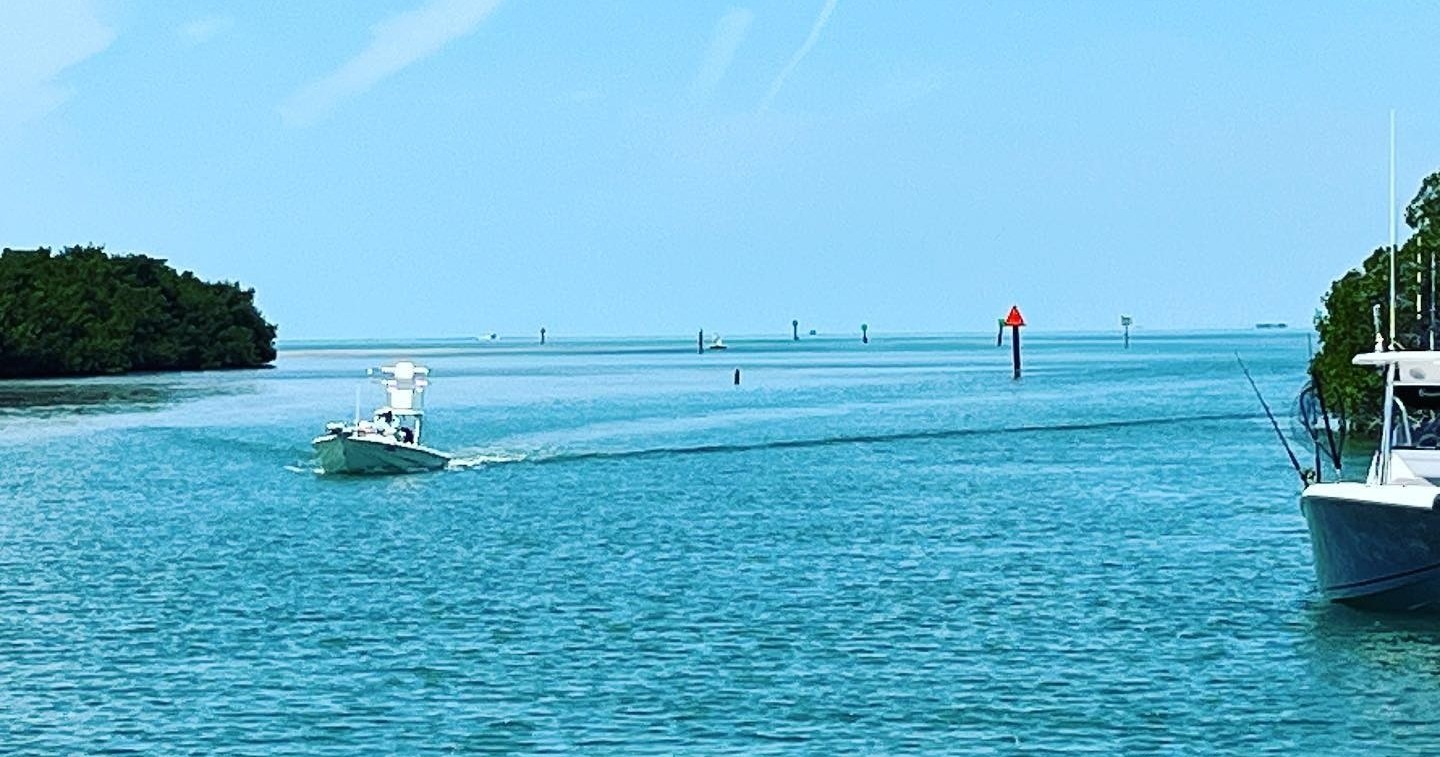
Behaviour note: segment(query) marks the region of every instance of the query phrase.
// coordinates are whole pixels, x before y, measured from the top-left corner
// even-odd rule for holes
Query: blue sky
[[[1329,281],[1386,240],[1388,110],[1398,110],[1401,204],[1440,162],[1440,100],[1429,86],[1440,6],[1417,3],[1131,3],[591,2],[404,0],[345,3],[2,0],[0,21],[0,246],[102,242],[112,251],[147,251],[204,276],[251,285],[284,338],[441,336],[485,333],[578,335],[787,332],[791,317],[822,331],[984,331],[1015,301],[1035,329],[1113,328],[1122,311],[1147,328],[1244,327],[1261,320],[1308,321]]]

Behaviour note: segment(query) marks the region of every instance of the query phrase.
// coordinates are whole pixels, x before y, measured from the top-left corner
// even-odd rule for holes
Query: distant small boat
[[[1287,323],[1281,322],[1262,322],[1254,324],[1256,329],[1284,329],[1288,328]]]
[[[312,443],[317,452],[322,469],[327,473],[358,474],[386,474],[407,473],[443,469],[450,461],[452,456],[420,444],[423,415],[421,397],[428,385],[428,369],[407,361],[379,368],[388,399],[387,405],[377,408],[369,421],[356,420],[351,423],[333,422],[326,425],[324,434],[315,438]]]
[[[725,350],[729,348],[725,345],[722,338],[717,334],[714,339],[708,347],[707,350]]]

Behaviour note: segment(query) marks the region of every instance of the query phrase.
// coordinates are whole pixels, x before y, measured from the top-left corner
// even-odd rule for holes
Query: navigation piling
[[[798,320],[792,320],[792,341],[799,341],[798,330]]]
[[[547,332],[545,327],[540,327],[540,344],[542,345],[546,344],[546,334]]]
[[[1125,315],[1120,315],[1120,322],[1124,331],[1124,348],[1128,349],[1130,341],[1130,328],[1132,324],[1132,320],[1131,316]]]
[[[868,344],[868,324],[863,323],[861,324],[862,336],[862,343]]]
[[[1026,325],[1017,305],[1012,307],[1008,316],[1002,321],[1002,325],[1012,327],[1012,345],[1013,379],[1018,381],[1021,377],[1021,361],[1020,328]]]
[[[741,382],[741,372],[739,368],[734,369],[733,381],[735,386],[740,386]]]
[[[1005,326],[1005,318],[997,318],[998,329],[997,334],[997,340],[996,344],[997,348],[1002,346]]]
[[[704,333],[702,328],[698,333],[697,342],[697,350],[699,354],[704,354]]]

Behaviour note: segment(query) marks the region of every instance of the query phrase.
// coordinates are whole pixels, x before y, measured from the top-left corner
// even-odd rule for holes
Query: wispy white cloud
[[[952,77],[950,72],[936,67],[911,64],[902,66],[881,76],[873,85],[858,92],[860,111],[866,115],[877,116],[905,110],[927,99],[936,92],[948,86]]]
[[[725,76],[739,47],[744,40],[753,19],[753,12],[744,8],[731,8],[721,18],[715,28],[704,60],[692,84],[690,93],[691,101],[698,104],[708,100],[716,87]]]
[[[808,54],[817,42],[823,29],[837,5],[838,0],[826,0],[825,4],[821,10],[806,39],[777,77],[773,81],[770,89],[762,103],[760,108],[762,112],[768,109],[785,84],[787,79],[799,64]]]
[[[61,82],[61,76],[67,69],[105,50],[115,38],[115,32],[99,20],[93,1],[85,0],[8,0],[0,5],[0,115],[12,126],[44,116],[65,101],[71,92]]]
[[[297,126],[310,125],[320,120],[342,101],[366,91],[385,78],[439,51],[450,42],[473,32],[500,4],[500,0],[432,0],[427,4],[384,20],[373,27],[371,42],[367,47],[330,74],[303,87],[290,96],[278,109],[285,124]]]
[[[183,43],[192,46],[203,44],[229,29],[233,24],[233,19],[225,16],[209,16],[189,21],[177,29],[177,34]]]

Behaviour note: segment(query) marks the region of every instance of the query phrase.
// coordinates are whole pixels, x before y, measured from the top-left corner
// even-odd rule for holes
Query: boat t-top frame
[[[381,376],[380,382],[387,394],[387,405],[374,411],[377,417],[386,413],[396,418],[413,418],[415,442],[419,443],[423,414],[423,395],[429,384],[429,369],[409,361],[399,361],[394,364],[366,371],[372,375],[378,372]]]
[[[1393,452],[1396,448],[1396,438],[1403,429],[1405,444],[1398,445],[1403,449],[1417,449],[1409,427],[1411,410],[1440,410],[1440,351],[1378,350],[1354,356],[1352,361],[1354,365],[1379,367],[1385,371],[1385,380],[1380,447],[1372,472],[1377,483],[1385,484],[1392,483]],[[1404,429],[1397,427],[1397,410]],[[1435,450],[1427,444],[1420,449]]]

